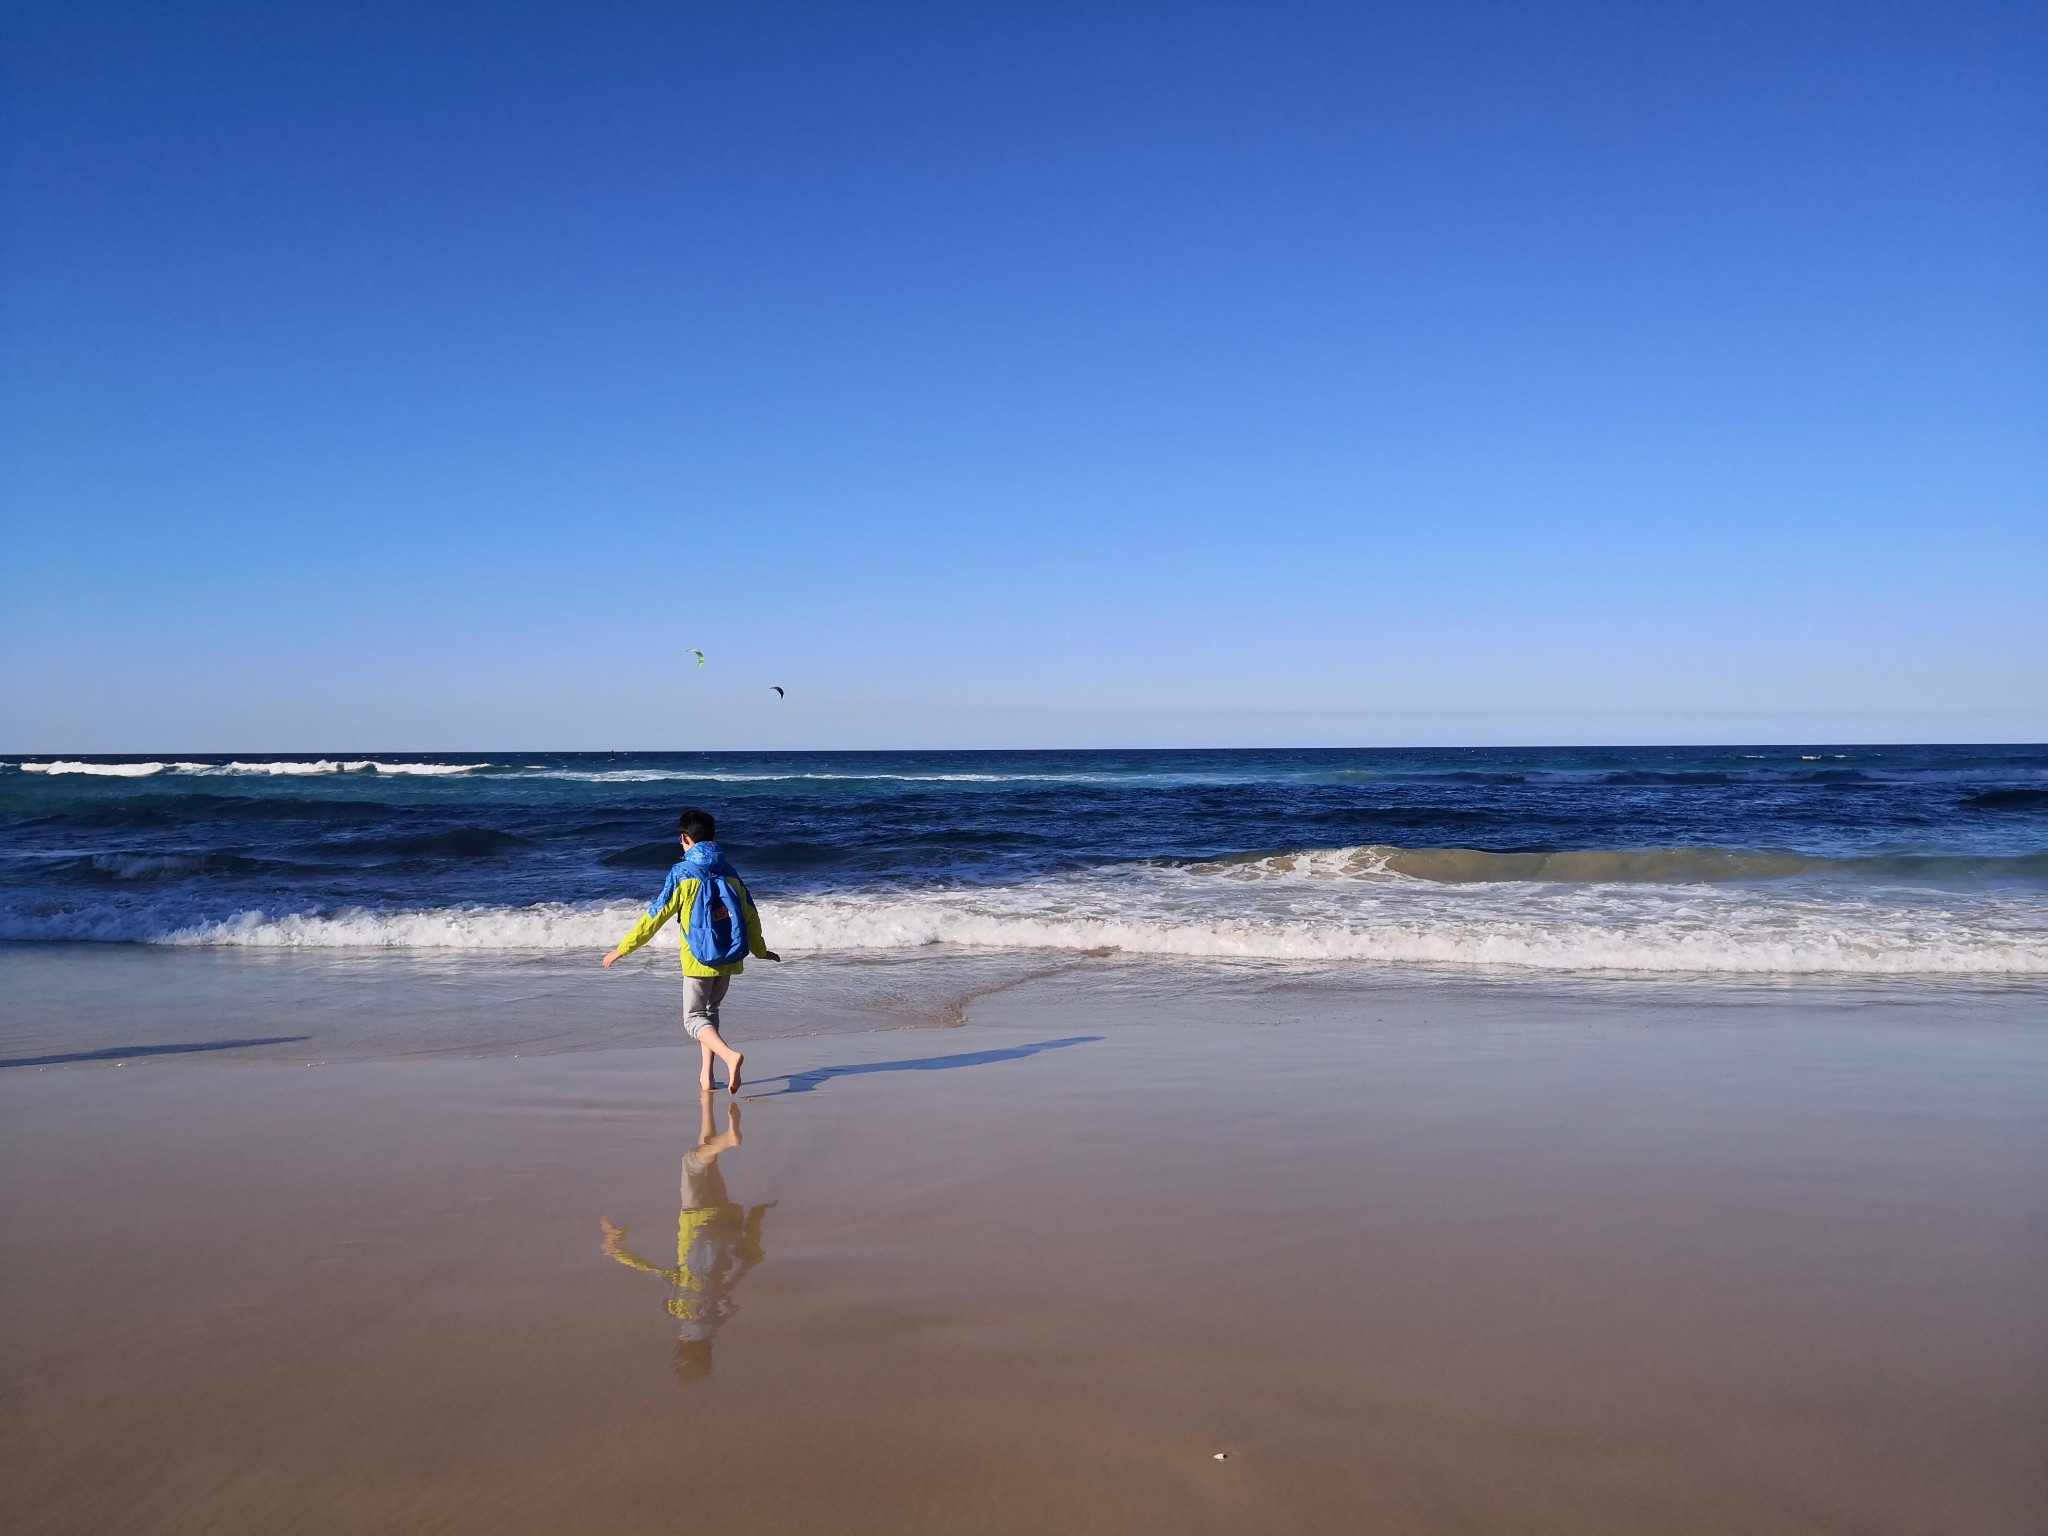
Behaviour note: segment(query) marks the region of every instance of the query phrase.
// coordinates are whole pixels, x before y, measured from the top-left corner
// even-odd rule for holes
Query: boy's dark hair
[[[686,808],[679,816],[679,834],[691,837],[693,841],[701,842],[714,840],[716,836],[715,820],[709,813],[697,808]]]

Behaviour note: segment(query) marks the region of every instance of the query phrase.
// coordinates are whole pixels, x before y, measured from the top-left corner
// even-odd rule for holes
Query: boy
[[[745,954],[777,962],[781,957],[765,947],[757,912],[748,892],[716,843],[715,820],[703,810],[689,808],[680,813],[679,836],[685,858],[673,868],[662,891],[648,911],[603,959],[605,968],[645,944],[670,917],[677,917],[684,931],[681,947],[686,1031],[700,1046],[700,1092],[713,1089],[713,1056],[726,1065],[729,1093],[738,1094],[744,1055],[732,1049],[719,1032],[719,1010],[733,976],[743,972]],[[739,910],[733,911],[721,897],[729,889]],[[695,949],[709,944],[711,952],[701,959]],[[708,912],[699,914],[700,896]]]
[[[674,1287],[667,1309],[681,1324],[672,1363],[679,1382],[687,1382],[710,1371],[712,1338],[735,1309],[730,1292],[747,1271],[764,1260],[762,1228],[768,1204],[744,1210],[730,1201],[718,1157],[742,1144],[738,1102],[729,1106],[727,1133],[716,1133],[712,1098],[702,1095],[699,1143],[683,1160],[676,1268],[670,1270],[638,1256],[624,1245],[629,1233],[601,1216],[602,1252],[628,1267],[660,1275]]]

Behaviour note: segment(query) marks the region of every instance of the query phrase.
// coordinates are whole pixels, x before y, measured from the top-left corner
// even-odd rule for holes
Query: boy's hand
[[[762,957],[768,960],[780,963],[782,957],[777,953],[773,951],[764,949],[762,953]]]
[[[605,955],[601,964],[608,969],[620,958],[622,953],[620,949],[615,947]]]

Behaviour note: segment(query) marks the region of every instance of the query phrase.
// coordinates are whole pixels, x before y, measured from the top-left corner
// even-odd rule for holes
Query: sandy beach
[[[691,1325],[673,1272],[702,1119],[665,969],[613,979],[555,962],[489,967],[42,947],[9,949],[5,1066],[5,1522],[16,1532],[676,1529],[764,1531],[2035,1532],[2047,1507],[2048,1041],[2039,991],[1494,981],[961,957],[748,976],[730,1011],[751,1067],[736,1114],[717,1096],[714,1159],[737,1255]]]

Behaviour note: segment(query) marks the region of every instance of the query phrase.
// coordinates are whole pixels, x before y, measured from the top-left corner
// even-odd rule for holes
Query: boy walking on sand
[[[713,1089],[713,1057],[725,1063],[730,1094],[739,1092],[744,1055],[727,1044],[719,1029],[720,1008],[733,976],[742,973],[747,954],[777,962],[781,957],[765,947],[755,903],[715,841],[715,820],[703,810],[689,808],[680,813],[679,834],[684,856],[673,868],[662,891],[647,912],[603,959],[605,968],[645,944],[672,916],[682,924],[681,964],[684,976],[685,1029],[700,1046],[700,1091]]]

